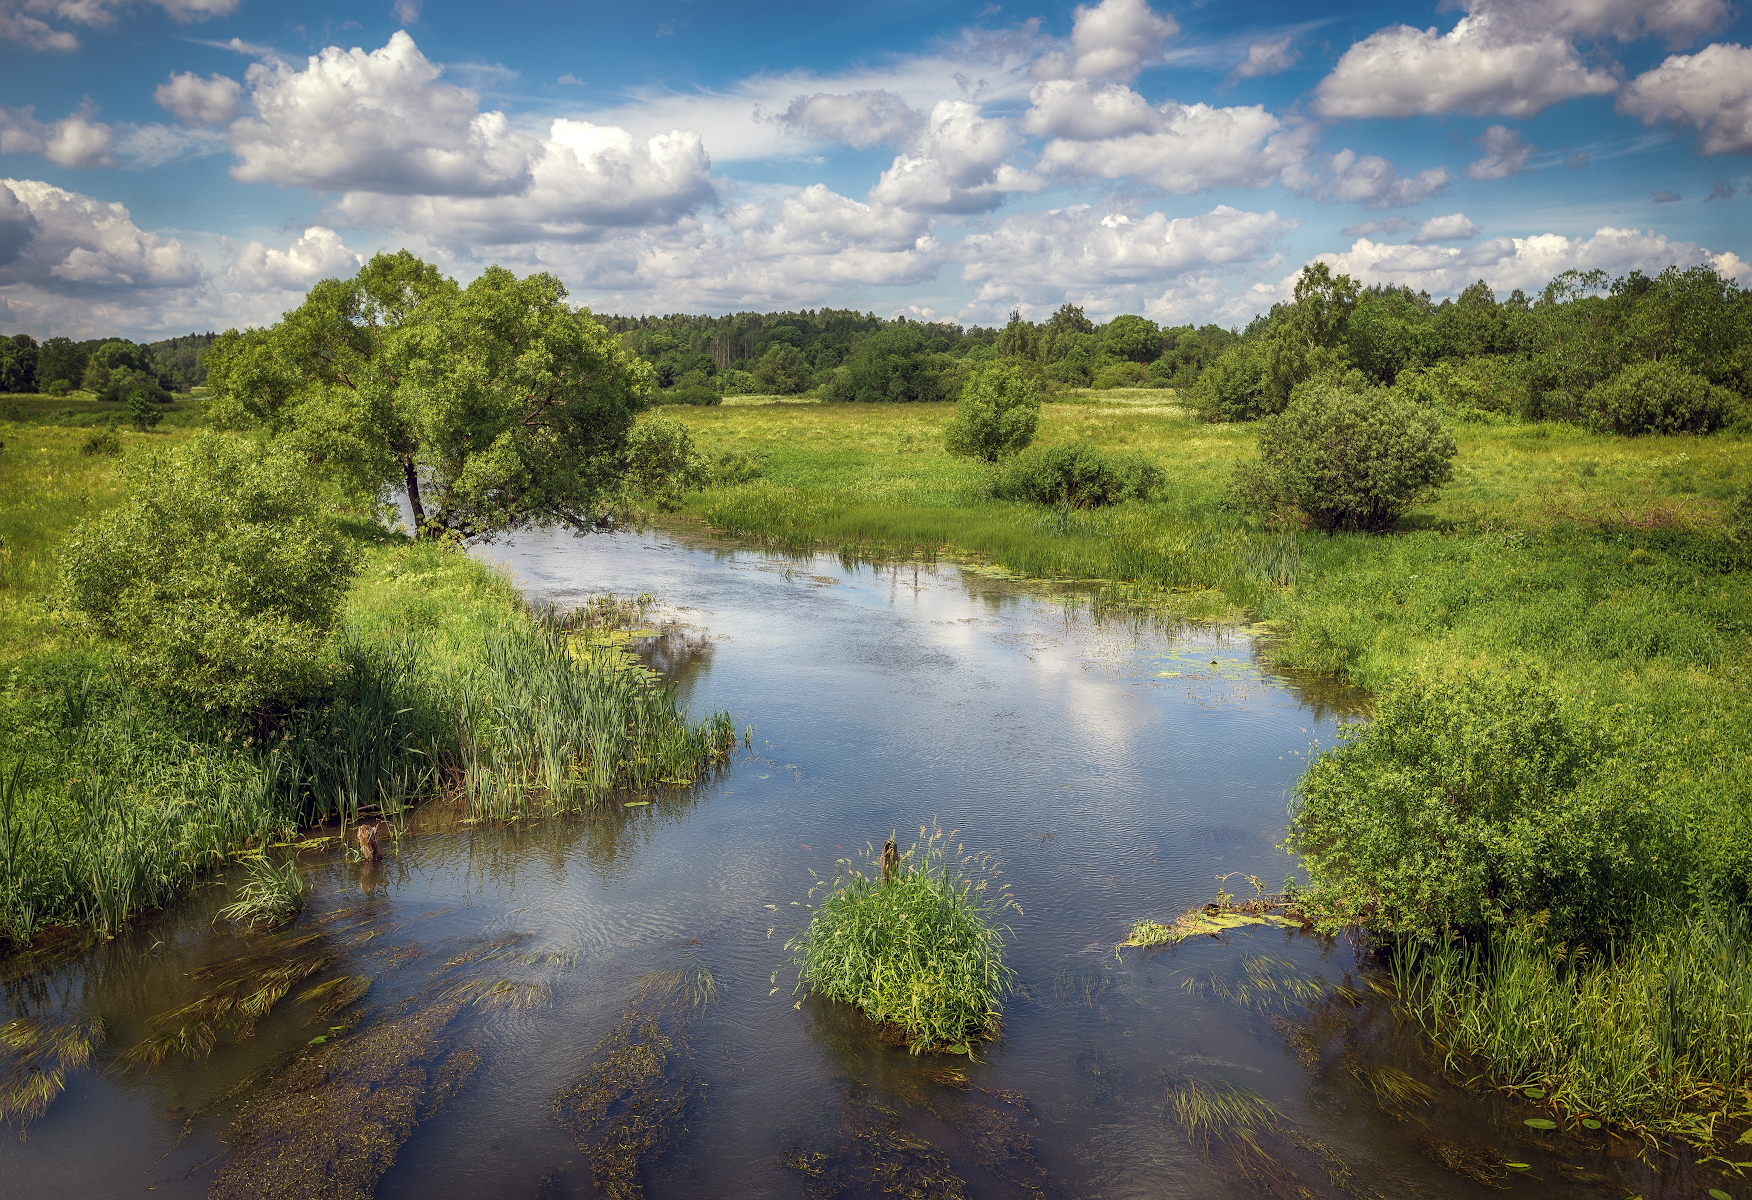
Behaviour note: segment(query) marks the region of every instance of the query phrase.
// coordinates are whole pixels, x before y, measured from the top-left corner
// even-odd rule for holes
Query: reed
[[[1645,923],[1638,937],[1599,953],[1544,944],[1532,923],[1511,927],[1482,942],[1421,945],[1407,940],[1391,954],[1391,971],[1402,1004],[1433,1038],[1449,1048],[1449,1069],[1484,1074],[1504,1088],[1541,1093],[1548,1104],[1573,1118],[1605,1120],[1646,1132],[1680,1136],[1702,1147],[1713,1143],[1746,1112],[1752,1085],[1752,927],[1743,908],[1722,906],[1703,894],[1688,914]]]
[[[1011,930],[996,922],[1006,907],[1019,909],[1005,885],[991,886],[997,872],[991,860],[966,855],[949,834],[933,824],[920,827],[920,840],[900,856],[900,867],[885,882],[871,847],[855,859],[840,860],[838,875],[811,888],[827,893],[805,929],[786,943],[798,971],[797,988],[857,1006],[871,1021],[898,1025],[913,1053],[934,1049],[971,1054],[977,1039],[995,1037],[1004,997],[1013,990],[1015,973],[1003,963],[1004,942]]]
[[[218,917],[245,926],[282,924],[296,916],[304,904],[305,882],[296,860],[288,860],[280,869],[262,859],[247,864],[247,879],[237,890],[237,900],[219,910]]]

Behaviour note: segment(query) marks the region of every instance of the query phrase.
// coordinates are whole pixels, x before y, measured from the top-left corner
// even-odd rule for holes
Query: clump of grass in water
[[[65,1088],[66,1073],[89,1066],[95,1045],[102,1041],[106,1030],[98,1017],[56,1023],[43,1018],[22,1017],[0,1025],[0,1044],[10,1062],[0,1059],[0,1121],[24,1126],[41,1116]]]
[[[292,919],[301,911],[304,903],[305,882],[295,860],[288,860],[280,869],[263,860],[258,860],[247,865],[248,879],[238,891],[238,900],[219,910],[219,917],[241,925],[276,925]]]
[[[1217,897],[1211,902],[1183,914],[1170,924],[1147,919],[1135,924],[1130,934],[1116,949],[1129,947],[1150,949],[1178,943],[1188,937],[1201,936],[1218,937],[1230,930],[1251,925],[1275,925],[1288,928],[1301,928],[1305,924],[1294,902],[1282,896],[1266,895],[1262,881],[1256,876],[1246,876],[1256,892],[1254,897],[1237,903],[1234,895],[1225,891],[1222,886],[1234,873],[1218,876],[1219,888]]]
[[[1283,1168],[1262,1143],[1266,1136],[1277,1128],[1281,1116],[1276,1108],[1257,1094],[1227,1083],[1204,1083],[1193,1080],[1168,1091],[1169,1108],[1193,1147],[1209,1160],[1215,1149],[1223,1149],[1243,1177],[1251,1181],[1270,1181],[1283,1175]]]
[[[1011,931],[994,920],[1004,908],[1021,908],[1008,893],[1008,885],[989,887],[997,872],[990,859],[977,860],[960,852],[952,862],[947,855],[954,836],[933,824],[919,828],[921,841],[900,856],[899,869],[884,883],[870,847],[856,859],[839,860],[840,872],[831,881],[819,880],[809,895],[824,887],[829,891],[805,930],[786,943],[799,973],[797,987],[857,1006],[869,1020],[900,1026],[914,1054],[931,1048],[971,1054],[975,1038],[994,1036],[1004,997],[1013,990],[1015,973],[1003,963],[1004,939]]]

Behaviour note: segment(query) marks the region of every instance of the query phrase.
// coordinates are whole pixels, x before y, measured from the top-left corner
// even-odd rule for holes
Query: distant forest
[[[25,333],[0,339],[0,392],[61,394],[76,390],[86,390],[107,398],[118,398],[124,388],[143,386],[166,393],[184,393],[206,382],[205,354],[218,335],[209,331],[142,344],[119,338],[101,338],[75,341],[61,336],[40,343]]]

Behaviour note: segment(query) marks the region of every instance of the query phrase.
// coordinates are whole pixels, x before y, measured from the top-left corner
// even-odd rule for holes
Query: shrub
[[[1256,341],[1241,341],[1226,347],[1199,376],[1189,390],[1188,401],[1200,417],[1209,422],[1230,422],[1256,419],[1271,412],[1265,392],[1265,364],[1263,350]]]
[[[1149,368],[1141,362],[1126,361],[1108,364],[1095,373],[1093,387],[1098,390],[1108,390],[1118,388],[1144,388],[1152,386],[1152,379]]]
[[[1736,404],[1735,394],[1665,360],[1636,363],[1588,391],[1586,399],[1592,425],[1599,430],[1634,436],[1640,434],[1707,433],[1721,426]]]
[[[1149,456],[1139,453],[1107,456],[1086,441],[1065,445],[1029,448],[1003,461],[989,481],[990,494],[1000,499],[1085,508],[1114,504],[1133,499],[1147,500],[1162,486],[1164,474]]]
[[[156,397],[151,393],[141,388],[130,393],[126,401],[124,410],[129,420],[137,431],[144,432],[156,426],[162,418]]]
[[[46,389],[47,395],[58,397],[67,395],[72,389],[71,382],[64,378],[58,378],[51,381]]]
[[[672,391],[660,394],[659,403],[697,406],[710,406],[722,404],[722,397],[709,386],[679,386]]]
[[[756,394],[759,389],[753,374],[747,371],[737,370],[724,371],[719,377],[723,396]]]
[[[950,864],[944,851],[953,836],[933,827],[922,850],[917,843],[902,856],[895,875],[885,883],[868,853],[859,861],[846,859],[807,928],[786,944],[799,971],[798,984],[835,1001],[854,1004],[873,1022],[898,1024],[905,1032],[911,1050],[942,1049],[968,1053],[972,1039],[995,1032],[1003,997],[1012,990],[1014,972],[1003,964],[1004,928],[993,923],[1000,909],[1014,906],[1004,887],[988,890],[988,877],[968,858]]]
[[[672,417],[654,414],[639,422],[629,436],[624,456],[623,485],[632,496],[653,500],[661,511],[672,511],[679,507],[683,493],[708,487],[711,481],[706,464],[686,426]]]
[[[784,343],[771,346],[755,365],[753,376],[760,393],[781,395],[800,393],[808,387],[812,376],[811,366],[797,347]]]
[[[1033,381],[1009,365],[1000,363],[976,369],[963,383],[954,418],[945,431],[945,447],[950,453],[983,459],[989,463],[1022,450],[1032,442],[1038,426],[1040,407],[1039,392]]]
[[[1610,931],[1609,921],[1631,919],[1642,897],[1671,886],[1661,875],[1683,874],[1686,857],[1669,846],[1651,807],[1648,773],[1616,766],[1606,732],[1565,713],[1551,688],[1534,677],[1470,675],[1402,682],[1381,697],[1373,721],[1344,728],[1337,747],[1320,754],[1299,782],[1286,847],[1301,856],[1311,883],[1302,898],[1305,910],[1330,931],[1356,922],[1376,931],[1433,941],[1450,931],[1474,933],[1519,917],[1546,913],[1557,939],[1598,939]]]
[[[713,456],[707,469],[713,486],[723,487],[747,483],[762,476],[766,465],[766,455],[761,452],[744,448],[726,448]]]
[[[355,551],[320,513],[308,473],[291,454],[270,454],[240,439],[207,433],[174,450],[151,455],[127,468],[130,497],[122,506],[77,527],[63,554],[63,585],[69,604],[120,645],[124,666],[136,683],[175,702],[207,711],[237,713],[282,708],[326,686],[335,670],[328,639],[356,563]]]
[[[123,449],[119,436],[111,424],[94,428],[80,447],[80,454],[88,456],[121,456]]]
[[[1235,489],[1246,506],[1263,511],[1300,510],[1316,528],[1387,532],[1410,505],[1451,478],[1456,443],[1436,415],[1380,389],[1357,390],[1329,385],[1300,389],[1283,413],[1260,422],[1259,461],[1236,466]]]

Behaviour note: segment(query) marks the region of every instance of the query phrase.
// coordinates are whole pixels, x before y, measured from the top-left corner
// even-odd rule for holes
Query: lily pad
[[[1599,1130],[1603,1125],[1597,1120],[1589,1118],[1582,1118],[1581,1122],[1584,1127],[1591,1130]]]
[[[1729,1193],[1720,1189],[1712,1188],[1708,1190],[1708,1195],[1714,1200],[1732,1200]]]
[[[647,806],[651,803],[648,801],[639,801],[635,802],[627,802],[622,806],[627,808],[645,806]]]
[[[1502,1165],[1511,1170],[1531,1170],[1530,1164],[1519,1162],[1507,1162]]]
[[[1544,1118],[1532,1118],[1524,1121],[1524,1125],[1535,1129],[1544,1130],[1555,1130],[1558,1124],[1552,1120]]]
[[[1523,1094],[1529,1098],[1538,1099],[1543,1099],[1547,1093],[1543,1089],[1532,1087],[1523,1088]]]
[[[328,1039],[327,1035],[318,1035],[307,1042],[308,1045],[323,1045]]]

